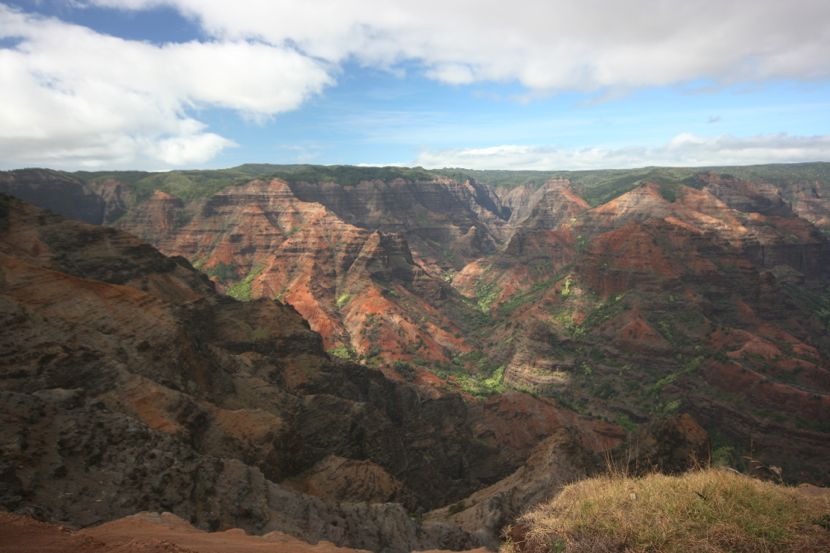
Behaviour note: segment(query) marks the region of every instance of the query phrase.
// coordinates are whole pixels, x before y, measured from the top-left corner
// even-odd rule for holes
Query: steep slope
[[[418,524],[409,514],[452,503],[516,470],[537,443],[561,427],[543,418],[517,435],[515,422],[531,419],[542,399],[501,404],[496,418],[489,403],[465,403],[459,396],[392,381],[362,366],[327,358],[320,339],[293,308],[265,299],[242,303],[215,293],[212,283],[182,258],[167,258],[125,232],[69,221],[3,196],[0,211],[0,322],[4,329],[0,345],[0,506],[35,513],[48,519],[88,525],[145,510],[170,511],[203,529],[241,528],[257,534],[277,530],[308,539],[383,551],[405,551],[439,546],[460,547],[476,543],[468,533],[444,522]],[[331,456],[362,463],[365,469],[349,472],[356,488],[325,487],[318,498],[279,483],[319,472]],[[359,495],[377,477],[395,483],[399,493],[384,497]],[[587,443],[618,443],[602,435],[587,419],[580,427]],[[552,416],[572,417],[552,402],[543,402]],[[395,499],[401,503],[366,503],[358,500]]]
[[[496,325],[493,342],[504,345],[505,381],[515,387],[552,395],[583,412],[614,419],[631,428],[665,412],[687,411],[703,421],[716,438],[716,448],[739,464],[743,453],[783,467],[788,478],[826,481],[828,430],[821,422],[830,414],[830,348],[827,323],[830,244],[816,227],[798,215],[766,187],[719,190],[723,200],[708,188],[647,183],[592,209],[562,191],[551,196],[558,199],[536,216],[531,208],[504,252],[473,262],[455,278],[454,285],[485,308]]]
[[[71,174],[43,169],[31,169],[18,171],[0,172],[0,193],[8,194],[63,215],[70,218],[94,224],[111,224],[128,211],[135,201],[134,194],[127,185],[113,179],[101,179],[89,185]]]
[[[768,215],[792,212],[826,232],[830,232],[830,184],[826,180],[803,178],[774,183],[767,180],[748,180],[725,174],[710,172],[696,176],[698,183],[729,206],[742,211],[753,211]]]
[[[460,182],[449,178],[435,177],[429,180],[414,180],[403,179],[362,181],[352,186],[344,186],[335,182],[293,182],[291,188],[300,200],[320,203],[347,222],[363,228],[388,232],[402,232],[412,247],[416,260],[433,270],[459,269],[467,262],[495,250],[502,241],[507,214],[495,195],[486,187],[472,180]]]

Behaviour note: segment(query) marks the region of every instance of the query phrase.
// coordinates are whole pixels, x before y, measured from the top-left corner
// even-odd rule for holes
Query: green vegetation
[[[348,293],[342,293],[337,297],[336,302],[336,307],[341,310],[351,299],[352,296]]]
[[[595,328],[612,319],[629,308],[628,302],[623,301],[626,295],[622,294],[618,294],[596,305],[587,315],[581,324],[574,323],[572,310],[567,307],[563,308],[552,314],[551,321],[563,329],[570,334],[572,338],[580,338],[586,335],[590,330]],[[567,287],[569,296],[571,292],[571,287]],[[564,292],[565,288],[561,291]]]
[[[254,265],[251,269],[247,276],[241,281],[232,285],[232,286],[227,289],[226,294],[240,301],[250,301],[252,298],[252,281],[261,273],[264,268],[262,265]]]
[[[517,309],[525,305],[539,301],[547,290],[553,286],[565,276],[563,275],[557,275],[549,279],[540,282],[534,285],[529,289],[525,291],[517,293],[511,296],[504,302],[500,305],[498,311],[501,316],[509,316]]]
[[[356,356],[354,351],[350,348],[343,344],[341,344],[327,351],[332,356],[342,359],[349,360],[353,360]]]
[[[830,514],[830,498],[800,494],[796,489],[754,479],[728,470],[709,469],[690,472],[681,476],[650,475],[640,478],[617,475],[588,479],[569,485],[554,499],[538,507],[519,520],[529,529],[521,549],[509,542],[502,547],[502,553],[525,551],[625,551],[634,553],[703,551],[711,553],[750,552],[826,551],[830,546],[830,536],[820,523]]]
[[[417,375],[416,370],[408,363],[401,361],[395,361],[392,366],[395,371],[407,381],[414,381]]]
[[[258,327],[252,330],[252,337],[255,342],[259,342],[266,339],[271,335],[268,329],[262,327]]]
[[[236,279],[237,275],[235,267],[221,262],[203,271],[209,276],[213,277],[221,283],[225,283]],[[201,269],[205,261],[202,261],[199,265],[199,267],[193,266],[196,268]]]
[[[495,171],[445,170],[440,172],[453,178],[467,177],[492,186],[508,188],[525,185],[537,188],[552,178],[566,178],[570,180],[574,190],[592,206],[600,205],[648,181],[672,184],[682,183],[688,186],[699,186],[694,176],[709,169],[687,168],[668,168],[649,167],[637,169],[577,171]]]
[[[712,449],[711,458],[711,462],[714,467],[728,467],[734,464],[736,457],[736,453],[734,447],[725,445]]]
[[[796,428],[817,432],[826,433],[830,433],[830,421],[815,419],[804,419],[798,416],[795,421]]]
[[[679,369],[671,370],[656,380],[652,381],[649,374],[643,378],[638,385],[639,392],[639,400],[643,409],[655,414],[671,414],[680,408],[682,402],[679,398],[668,399],[664,397],[664,390],[686,375],[698,372],[705,358],[700,356],[689,359]]]
[[[616,419],[616,423],[630,433],[635,431],[637,429],[638,425],[634,422],[626,415],[621,415]]]
[[[499,366],[488,379],[483,380],[483,387],[493,393],[502,392],[504,391],[504,386],[503,382],[504,378],[504,366]]]
[[[148,199],[155,190],[161,190],[185,200],[190,200],[208,197],[228,187],[239,185],[257,178],[266,179],[279,178],[291,183],[302,182],[336,182],[344,186],[355,185],[362,181],[379,180],[389,181],[399,178],[414,180],[432,180],[437,174],[421,168],[294,165],[246,164],[236,167],[217,170],[180,170],[161,173],[154,173],[138,171],[121,171],[64,173],[86,182],[95,182],[110,179],[115,179],[131,187],[135,192],[139,202]]]
[[[488,313],[493,302],[498,298],[501,293],[501,289],[495,281],[486,282],[481,279],[476,285],[475,289],[477,304],[480,311],[484,313]]]
[[[466,508],[465,502],[463,500],[449,506],[448,509],[448,514],[453,515],[459,513],[465,510]]]
[[[795,302],[808,311],[813,313],[828,334],[830,334],[830,288],[820,291],[814,291],[802,286],[787,286],[785,289],[790,298]]]
[[[376,167],[369,167],[345,165],[322,166],[318,165],[264,165],[246,164],[234,169],[250,173],[258,173],[260,177],[281,178],[289,182],[335,182],[345,186],[356,185],[361,182],[375,180],[390,181],[398,178],[412,180],[431,180],[435,178],[436,174],[420,167],[411,168],[394,166]]]
[[[739,167],[712,167],[692,168],[652,167],[616,170],[558,171],[473,170],[454,168],[435,170],[427,170],[420,167],[367,167],[345,166],[246,164],[227,169],[215,170],[172,171],[164,173],[153,173],[137,171],[77,172],[73,173],[57,172],[88,182],[115,179],[131,187],[135,192],[139,202],[148,198],[154,190],[162,190],[186,200],[208,197],[228,187],[241,184],[256,178],[266,179],[279,178],[291,183],[335,182],[344,186],[353,186],[363,181],[378,180],[389,181],[399,178],[411,180],[431,180],[438,177],[449,177],[461,182],[471,179],[493,187],[511,188],[525,185],[537,188],[552,178],[566,178],[570,180],[575,191],[592,206],[600,205],[648,181],[660,184],[660,192],[667,201],[674,201],[679,186],[701,187],[702,183],[696,176],[702,173],[713,172],[728,177],[765,181],[780,185],[795,182],[830,181],[830,163],[802,163],[798,164],[774,164]]]
[[[678,185],[699,188],[702,184],[695,175],[710,172],[750,180],[762,180],[776,184],[783,184],[800,181],[830,180],[830,163],[817,162],[793,164],[773,164],[737,167],[725,167],[719,166],[688,168],[664,167],[649,167],[633,169],[572,171],[528,171],[445,169],[433,171],[457,180],[474,179],[487,185],[509,189],[520,186],[538,187],[553,178],[566,178],[570,180],[574,190],[592,206],[600,205],[648,181],[661,183],[661,194],[669,201],[673,201]]]
[[[674,182],[662,182],[659,188],[659,192],[663,198],[667,201],[672,203],[676,201],[678,192],[681,184]]]
[[[568,298],[571,292],[571,288],[573,281],[569,275],[565,281],[562,289],[560,293],[563,298]]]
[[[480,377],[463,374],[455,374],[454,377],[462,390],[467,393],[476,397],[481,398],[487,397],[494,394],[505,392],[505,386],[503,382],[505,366],[498,366],[488,378],[482,379]]]
[[[673,320],[666,319],[662,319],[657,322],[656,327],[661,336],[668,342],[677,348],[682,345],[683,339],[676,329]]]
[[[597,327],[610,320],[629,308],[628,304],[624,302],[625,294],[617,294],[603,302],[590,312],[580,326],[583,332],[589,329]]]
[[[675,399],[665,403],[662,408],[664,413],[669,414],[676,412],[680,407],[682,405],[682,401],[679,399]]]
[[[184,200],[191,200],[210,196],[232,185],[238,185],[252,180],[255,176],[243,171],[232,169],[215,170],[173,171],[161,173],[147,173],[134,171],[97,173],[78,173],[74,175],[86,181],[91,182],[109,179],[115,179],[131,187],[135,193],[139,202],[148,199],[155,190],[161,190]]]

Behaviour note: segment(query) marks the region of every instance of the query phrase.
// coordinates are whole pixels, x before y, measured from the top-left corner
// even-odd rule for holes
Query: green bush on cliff
[[[261,265],[255,265],[244,279],[228,288],[226,292],[228,296],[230,296],[240,301],[250,301],[252,298],[252,281],[262,272],[263,268]]]
[[[477,305],[480,310],[485,313],[489,312],[491,306],[501,293],[501,289],[495,281],[487,282],[479,281],[476,285],[475,289]]]
[[[231,265],[220,262],[215,265],[202,271],[219,281],[221,283],[236,279],[237,277],[236,269]],[[204,265],[204,261],[202,261],[199,268]]]
[[[505,367],[503,366],[499,366],[490,377],[486,379],[482,382],[482,386],[491,393],[500,393],[504,391],[504,382],[503,384]]]
[[[409,363],[399,360],[394,362],[392,366],[395,371],[400,375],[407,381],[414,381],[417,376],[417,372]]]
[[[495,394],[504,392],[506,388],[503,382],[504,376],[504,366],[498,366],[491,374],[488,378],[484,378],[462,374],[457,374],[453,376],[463,391],[478,398],[483,398]]]
[[[337,297],[336,302],[336,306],[338,309],[342,309],[351,299],[351,295],[348,293],[342,293]]]
[[[327,351],[332,356],[342,359],[349,360],[353,360],[355,357],[355,352],[345,345],[341,344]]]

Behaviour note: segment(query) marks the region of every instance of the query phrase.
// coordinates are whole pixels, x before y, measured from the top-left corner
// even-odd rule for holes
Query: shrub
[[[352,296],[348,293],[344,293],[340,295],[339,295],[336,300],[336,308],[341,309],[350,301],[351,297]]]
[[[354,359],[355,355],[354,351],[347,347],[346,345],[341,344],[333,348],[328,351],[329,354],[335,357],[343,359],[350,360]]]
[[[414,368],[408,363],[401,361],[395,361],[392,366],[395,371],[400,375],[407,381],[412,381],[416,379],[417,374]]]
[[[228,296],[230,296],[240,301],[250,301],[252,298],[252,285],[253,281],[262,271],[264,267],[261,265],[254,265],[251,269],[247,276],[241,281],[229,287],[226,292]]]
[[[448,511],[449,514],[452,515],[462,512],[466,507],[465,503],[462,499],[462,501],[456,503],[449,506]]]

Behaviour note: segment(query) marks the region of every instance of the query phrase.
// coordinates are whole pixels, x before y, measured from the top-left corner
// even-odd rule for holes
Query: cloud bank
[[[548,146],[503,145],[481,148],[455,149],[422,152],[414,164],[429,168],[459,167],[477,169],[575,170],[585,169],[633,168],[645,166],[696,166],[741,165],[783,162],[806,162],[830,159],[830,135],[814,136],[794,136],[779,134],[738,137],[727,135],[704,137],[682,132],[667,143],[656,147],[637,146],[564,149]]]
[[[308,55],[337,64],[351,57],[367,65],[390,66],[407,59],[420,62],[428,76],[447,83],[466,83],[495,80],[517,81],[533,91],[623,89],[707,79],[725,83],[783,78],[810,79],[830,76],[830,3],[823,0],[682,0],[580,0],[512,0],[305,0],[299,1],[237,0],[230,6],[226,0],[87,0],[92,4],[133,10],[166,5],[199,23],[210,35],[227,40],[257,39],[274,45],[291,43]]]
[[[54,166],[111,167],[158,167],[199,164],[211,158],[234,142],[207,130],[196,116],[201,108],[223,108],[233,110],[250,119],[261,119],[292,109],[334,81],[325,65],[290,49],[240,40],[177,43],[157,45],[102,35],[84,27],[18,12],[0,4],[0,39],[15,40],[16,46],[0,50],[0,162],[17,164],[46,163]]]

